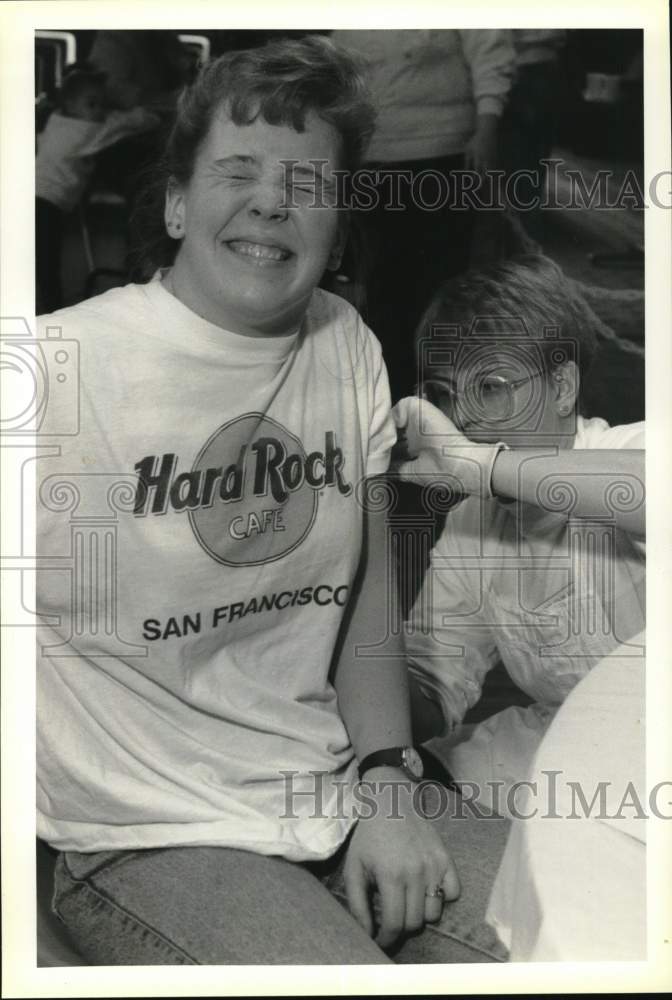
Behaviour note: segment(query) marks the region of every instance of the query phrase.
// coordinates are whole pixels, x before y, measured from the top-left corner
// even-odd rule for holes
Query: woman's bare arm
[[[564,449],[549,455],[549,449],[517,449],[499,452],[493,466],[491,478],[492,491],[496,496],[505,497],[532,504],[542,509],[564,513],[572,517],[590,519],[613,518],[617,527],[639,538],[645,538],[645,452],[641,450],[578,450]]]

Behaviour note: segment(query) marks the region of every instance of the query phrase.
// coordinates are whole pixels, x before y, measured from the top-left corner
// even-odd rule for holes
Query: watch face
[[[414,779],[421,780],[424,772],[423,764],[420,755],[412,746],[403,750],[402,755],[405,767]]]

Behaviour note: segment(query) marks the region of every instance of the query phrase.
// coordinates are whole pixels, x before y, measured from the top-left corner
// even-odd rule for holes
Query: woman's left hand
[[[448,452],[449,444],[458,449],[470,448],[471,443],[443,412],[423,397],[414,396],[401,399],[391,410],[397,428],[398,440],[392,452],[392,470],[407,479],[421,481],[423,477],[444,474],[449,471]]]
[[[349,907],[353,915],[382,949],[391,946],[399,936],[421,929],[425,923],[439,921],[445,899],[455,899],[461,891],[455,866],[438,833],[417,809],[418,789],[396,771],[379,768],[371,771],[364,784],[371,795],[367,800],[367,813],[358,821],[345,861],[345,882]],[[378,893],[379,913],[376,928],[370,900],[372,890]]]
[[[499,122],[498,116],[491,114],[478,115],[475,133],[465,145],[464,160],[465,169],[477,171],[482,174],[487,171],[495,168],[497,161],[497,153]]]

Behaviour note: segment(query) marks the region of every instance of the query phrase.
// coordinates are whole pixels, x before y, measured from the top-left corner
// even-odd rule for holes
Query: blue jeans
[[[485,909],[509,829],[507,819],[477,817],[465,809],[462,816],[451,810],[434,820],[458,867],[462,886],[460,899],[446,903],[441,921],[408,938],[387,955],[379,948],[347,911],[342,869],[347,846],[327,862],[298,864],[278,858],[222,847],[180,847],[91,853],[67,852],[59,855],[56,867],[53,906],[83,957],[92,965],[245,964],[311,964],[442,963],[505,961],[507,952],[484,921]]]

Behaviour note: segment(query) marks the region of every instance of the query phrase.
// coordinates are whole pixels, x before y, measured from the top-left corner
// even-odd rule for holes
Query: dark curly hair
[[[182,92],[177,105],[176,116],[160,162],[152,171],[136,209],[133,227],[136,235],[136,275],[146,279],[159,267],[172,264],[178,245],[166,235],[163,223],[163,204],[167,184],[173,179],[183,185],[192,177],[197,156],[218,110],[224,105],[236,126],[250,124],[260,117],[271,125],[286,125],[301,133],[305,128],[306,116],[312,112],[333,126],[341,137],[341,169],[352,173],[360,164],[374,128],[375,112],[356,58],[324,36],[309,35],[302,38],[274,40],[259,48],[229,52],[203,67],[195,81]]]

